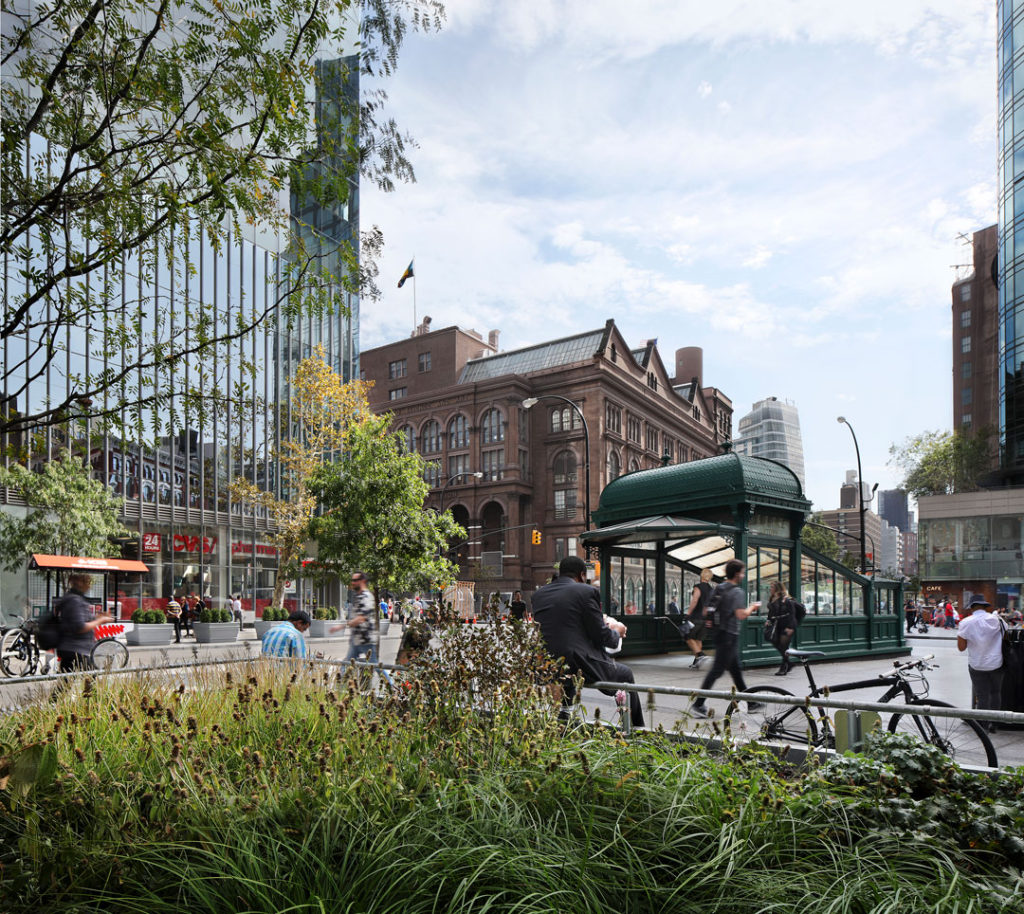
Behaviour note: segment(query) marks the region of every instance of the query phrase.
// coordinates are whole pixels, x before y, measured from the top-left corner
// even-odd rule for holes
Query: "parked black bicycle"
[[[887,725],[890,732],[909,733],[941,750],[958,762],[996,767],[997,761],[995,749],[981,725],[977,721],[943,717],[937,719],[901,707],[892,714]],[[877,699],[878,703],[898,702],[908,706],[956,707],[948,703],[928,698],[929,686],[925,672],[938,667],[930,662],[934,655],[894,664],[893,672],[865,680],[818,686],[811,671],[813,661],[828,656],[822,652],[789,650],[789,659],[804,666],[812,699],[841,692],[861,690],[883,685],[889,688]],[[759,741],[802,743],[822,748],[835,748],[834,728],[826,708],[815,708],[764,703],[760,709],[746,714],[747,719],[756,721]],[[793,696],[790,691],[774,686],[749,687],[748,692]],[[739,712],[739,702],[733,702],[725,714],[729,721]]]

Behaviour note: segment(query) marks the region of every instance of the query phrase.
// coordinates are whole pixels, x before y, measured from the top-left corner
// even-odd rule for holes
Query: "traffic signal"
[[[537,545],[541,545],[542,541],[542,531],[535,529],[532,532],[532,544],[536,546]]]

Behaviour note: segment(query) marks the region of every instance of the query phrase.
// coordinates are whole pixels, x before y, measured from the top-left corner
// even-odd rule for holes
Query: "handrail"
[[[989,721],[1024,725],[1024,712],[955,708],[918,704],[911,705],[897,701],[890,702],[854,701],[826,697],[814,698],[809,696],[781,695],[769,692],[746,692],[663,686],[608,682],[583,683],[585,688],[607,691],[616,691],[749,701],[804,707],[816,707],[858,711],[863,710],[890,713],[903,713],[915,715]]]

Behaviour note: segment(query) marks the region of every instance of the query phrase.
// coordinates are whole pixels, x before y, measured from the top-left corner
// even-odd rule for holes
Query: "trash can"
[[[1001,700],[1001,710],[1020,712],[1024,712],[1024,628],[1017,627],[1008,630],[1004,644],[1004,671]],[[1015,725],[1001,724],[1000,728],[1020,730],[1024,729],[1024,725]]]

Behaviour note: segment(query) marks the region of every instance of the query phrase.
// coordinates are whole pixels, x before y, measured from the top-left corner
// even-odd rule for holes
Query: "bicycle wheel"
[[[6,632],[0,642],[0,668],[6,676],[13,677],[21,677],[33,675],[38,665],[38,650],[31,636],[24,629],[16,628]]]
[[[816,743],[818,736],[816,723],[808,709],[802,706],[792,706],[764,702],[759,710],[742,712],[739,708],[740,702],[731,702],[726,712],[726,717],[733,729],[734,734],[744,729],[751,734],[751,739],[760,742],[782,742],[799,744]],[[775,686],[756,686],[746,689],[751,693],[792,696],[791,692]]]
[[[951,718],[935,718],[909,713],[893,713],[888,728],[891,733],[908,733],[940,749],[958,763],[993,767],[997,765],[996,752],[987,734],[976,721]],[[948,703],[928,699],[915,701],[908,704],[944,707],[956,707]]]
[[[100,670],[120,669],[127,666],[129,655],[128,648],[115,638],[111,637],[98,640],[93,647],[91,653],[91,659],[94,666]]]

